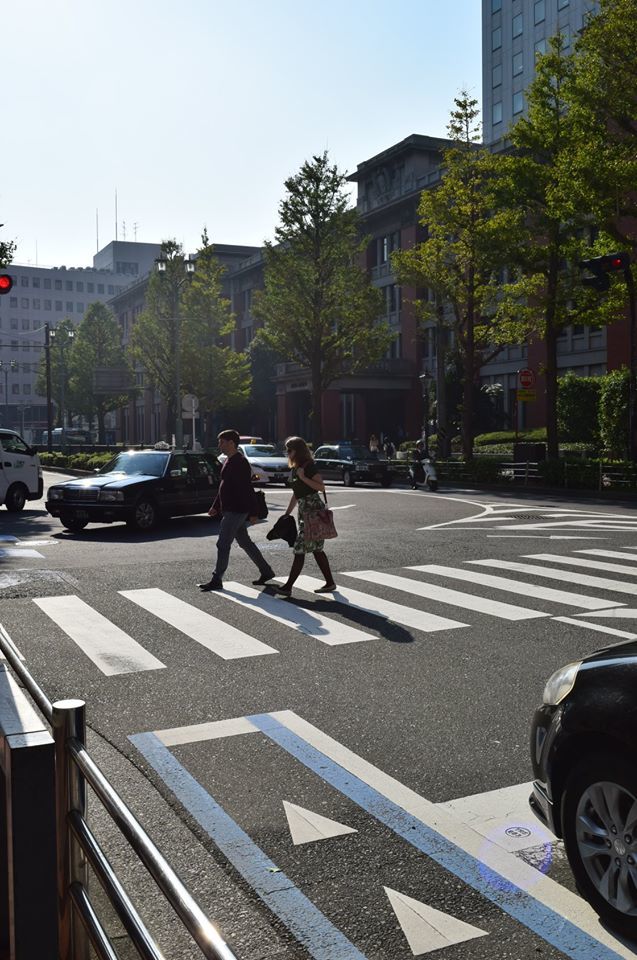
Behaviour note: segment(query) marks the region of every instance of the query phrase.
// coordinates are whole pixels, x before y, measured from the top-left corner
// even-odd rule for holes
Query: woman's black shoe
[[[197,584],[203,592],[206,592],[223,589],[223,585],[221,581],[213,579],[205,583]]]

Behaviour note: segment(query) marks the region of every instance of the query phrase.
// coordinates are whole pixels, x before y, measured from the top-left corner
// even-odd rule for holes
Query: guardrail
[[[529,481],[541,480],[541,475],[538,462],[526,461],[520,461],[518,462],[502,462],[500,466],[500,475],[502,479],[515,482],[520,480],[524,485],[528,485]]]
[[[57,884],[54,877],[52,896],[57,895],[57,923],[49,933],[48,946],[39,942],[37,951],[19,953],[12,936],[9,955],[10,960],[57,957],[61,960],[88,960],[91,944],[100,960],[117,960],[117,955],[96,913],[88,894],[88,866],[92,867],[139,956],[145,960],[164,960],[164,955],[146,927],[91,830],[86,819],[86,792],[88,784],[151,876],[207,960],[238,960],[234,954],[89,754],[86,747],[85,703],[80,700],[65,700],[51,703],[28,671],[6,630],[0,624],[0,651],[52,728],[55,759],[51,790],[32,795],[32,806],[37,802],[42,823],[49,817],[57,851]],[[7,829],[0,825],[0,851],[13,826],[6,817]],[[31,922],[33,927],[33,904],[30,900]],[[7,890],[9,903],[15,891]],[[12,878],[6,874],[8,887]]]

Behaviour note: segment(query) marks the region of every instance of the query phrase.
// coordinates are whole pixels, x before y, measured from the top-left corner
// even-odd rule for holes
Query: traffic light
[[[618,252],[580,261],[579,265],[581,269],[587,270],[594,275],[582,277],[582,284],[600,291],[608,290],[610,286],[610,279],[608,274],[630,268],[630,255],[626,252]]]
[[[12,288],[13,284],[13,280],[11,276],[7,274],[0,274],[0,296],[9,293]]]

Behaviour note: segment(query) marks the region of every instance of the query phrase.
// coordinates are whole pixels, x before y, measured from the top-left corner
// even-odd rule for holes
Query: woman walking
[[[316,561],[325,579],[325,584],[314,591],[319,594],[333,592],[336,588],[328,559],[324,551],[324,540],[306,540],[304,535],[305,517],[312,512],[323,509],[324,503],[320,496],[320,492],[325,492],[325,486],[306,443],[301,437],[290,437],[286,442],[286,450],[289,464],[292,469],[292,496],[285,515],[290,515],[298,504],[299,533],[294,544],[294,560],[286,583],[277,588],[277,593],[290,597],[293,586],[303,567],[306,553],[313,553]]]

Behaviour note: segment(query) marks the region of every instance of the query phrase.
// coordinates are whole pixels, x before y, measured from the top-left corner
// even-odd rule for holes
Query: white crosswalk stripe
[[[525,555],[525,559],[541,560],[547,562],[556,563],[561,565],[574,566],[604,573],[614,573],[625,574],[634,576],[637,575],[637,567],[630,567],[626,565],[587,559],[579,557],[548,554],[535,554],[533,555]]]
[[[335,593],[323,595],[322,600],[331,597],[340,604],[344,604],[359,610],[377,615],[387,620],[425,632],[432,632],[469,626],[463,623],[427,612],[413,609],[403,605],[348,588],[339,586]],[[307,592],[312,592],[318,587],[324,585],[322,581],[302,574],[296,582],[295,587]]]
[[[279,653],[275,649],[221,620],[157,588],[120,591],[123,596],[219,656],[225,660]]]
[[[451,605],[487,614],[511,621],[516,621],[543,617],[549,614],[513,605],[496,600],[462,592],[421,581],[370,570],[344,573],[345,576],[352,577],[371,583],[375,583],[418,596],[447,603]]]
[[[236,582],[225,582],[223,591],[219,593],[220,597],[231,600],[260,614],[270,618],[307,636],[312,637],[327,645],[337,645],[378,639],[375,634],[367,634],[348,625],[329,618],[316,611],[283,602],[270,594],[248,587]]]
[[[615,551],[602,549],[587,549],[574,551],[577,553],[615,559],[629,560],[637,564],[637,554],[632,554],[619,551]]]
[[[127,634],[76,595],[67,595],[54,597],[36,598],[33,602],[68,635],[94,664],[106,675],[115,675],[150,670],[162,669],[166,666]]]
[[[615,580],[587,575],[583,573],[552,569],[537,565],[497,559],[499,560],[475,560],[467,562],[474,565],[492,567],[528,574],[542,578],[557,580],[608,591],[629,594],[633,596],[637,595],[637,584],[631,584]],[[600,602],[600,606],[614,606],[612,602]],[[594,609],[593,605],[588,609]]]
[[[407,569],[414,570],[437,576],[444,576],[454,579],[490,587],[508,592],[589,610],[601,609],[619,605],[615,602],[567,591],[536,585],[525,581],[515,580],[474,571],[433,564],[412,566]],[[468,562],[527,572],[539,571],[541,576],[542,568],[536,568],[531,565],[510,563],[499,560],[468,561]],[[553,571],[556,579],[561,579],[561,571]]]

